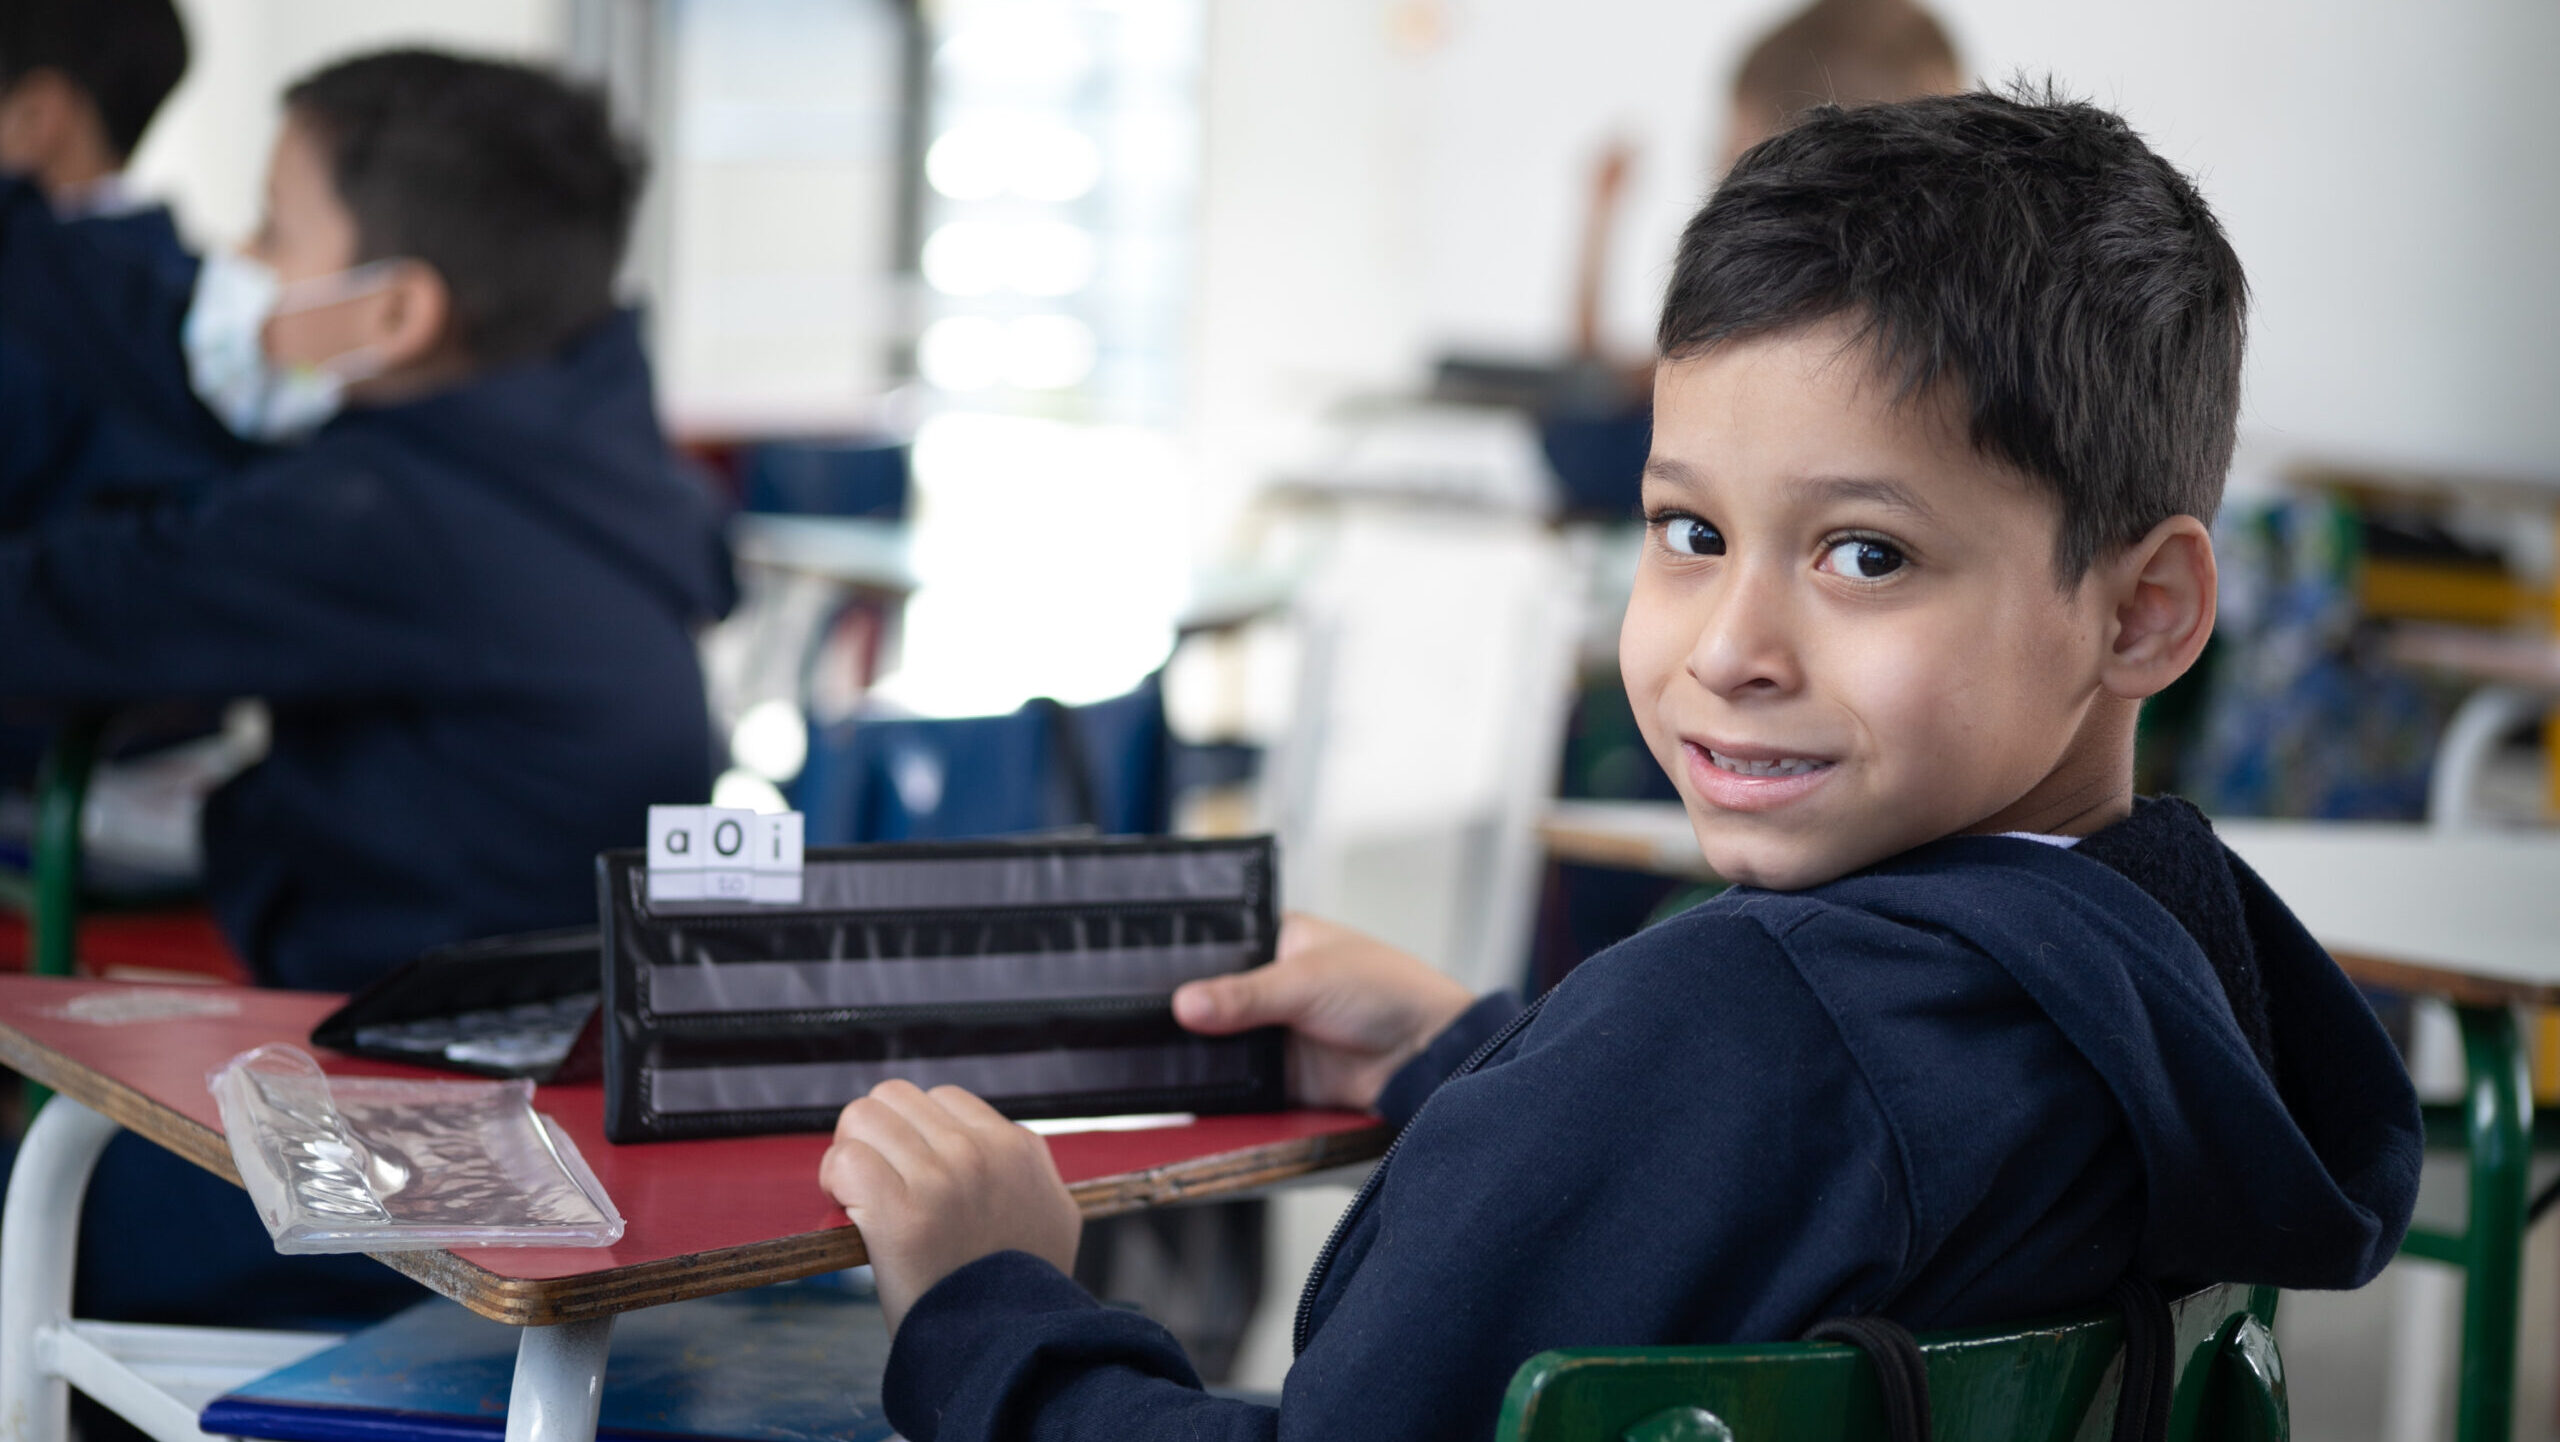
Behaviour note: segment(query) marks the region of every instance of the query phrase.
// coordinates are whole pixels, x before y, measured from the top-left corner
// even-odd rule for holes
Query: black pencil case
[[[649,901],[644,853],[611,851],[599,858],[607,1136],[618,1142],[830,1129],[843,1105],[887,1079],[965,1086],[1016,1119],[1129,1113],[1274,1111],[1284,1106],[1283,1037],[1276,1029],[1217,1039],[1190,1034],[1172,1018],[1170,993],[1185,981],[1259,966],[1274,955],[1274,847],[1264,839],[1089,838],[893,844],[808,849],[799,902]]]
[[[586,927],[493,937],[434,949],[382,976],[316,1025],[309,1039],[339,1052],[503,1078],[527,1078],[542,1083],[592,1080],[600,1074],[601,943],[597,928]]]

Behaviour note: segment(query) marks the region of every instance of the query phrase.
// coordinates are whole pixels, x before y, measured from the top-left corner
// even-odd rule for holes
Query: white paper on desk
[[[501,1246],[589,1247],[610,1245],[623,1235],[624,1221],[564,1131],[532,1109],[529,1081],[473,1082],[327,1077],[308,1054],[293,1046],[269,1044],[236,1057],[209,1077],[236,1167],[280,1253],[367,1252]]]

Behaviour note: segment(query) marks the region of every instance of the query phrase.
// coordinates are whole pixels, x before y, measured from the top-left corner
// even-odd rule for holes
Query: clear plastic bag
[[[238,1171],[280,1253],[370,1252],[492,1246],[605,1247],[623,1236],[624,1221],[563,1130],[531,1108],[533,1085],[528,1081],[470,1082],[327,1077],[310,1055],[290,1045],[268,1045],[243,1053],[209,1076]]]

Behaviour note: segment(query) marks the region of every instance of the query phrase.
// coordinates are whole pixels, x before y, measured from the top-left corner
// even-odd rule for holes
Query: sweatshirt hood
[[[2396,1253],[2414,1207],[2422,1149],[2421,1117],[2403,1061],[2361,994],[2263,882],[2213,836],[2204,817],[2182,801],[2145,802],[2133,818],[2066,849],[2022,838],[1956,837],[1913,852],[1894,871],[2002,866],[2043,892],[2089,936],[2086,948],[2053,945],[2053,928],[2027,924],[2015,908],[1954,908],[1944,922],[2000,961],[2105,1080],[2131,1129],[2146,1179],[2146,1220],[2137,1261],[2149,1276],[2169,1282],[2233,1281],[2296,1288],[2354,1288],[2373,1278]]]
[[[450,459],[455,472],[487,479],[505,498],[664,596],[672,612],[704,623],[727,613],[736,597],[721,511],[703,480],[669,448],[655,410],[652,381],[634,313],[626,309],[607,317],[548,355],[495,367],[453,388],[405,404],[349,412],[329,430],[361,428],[402,447]]]

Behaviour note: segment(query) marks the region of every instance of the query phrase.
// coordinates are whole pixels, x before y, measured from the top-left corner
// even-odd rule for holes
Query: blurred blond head
[[[1769,31],[1750,49],[1736,73],[1719,175],[1748,148],[1784,128],[1801,110],[1827,103],[1851,106],[1948,93],[1964,88],[1963,67],[1944,28],[1932,14],[1910,0],[1816,0]]]

